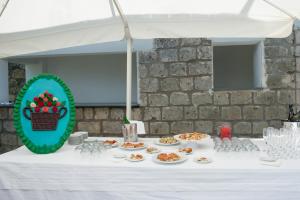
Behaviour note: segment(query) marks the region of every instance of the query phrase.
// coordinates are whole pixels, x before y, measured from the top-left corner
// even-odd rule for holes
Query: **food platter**
[[[126,142],[124,143],[119,146],[120,149],[125,150],[140,150],[146,148],[145,144],[142,142]]]
[[[183,154],[189,155],[193,153],[193,148],[189,147],[185,147],[187,148],[180,148],[177,150],[181,153],[185,153]]]
[[[158,148],[149,146],[148,148],[147,146],[146,152],[149,154],[155,154],[160,152],[160,148],[159,150]]]
[[[180,141],[176,139],[173,137],[167,137],[163,138],[160,138],[154,141],[156,142],[153,142],[157,145],[164,146],[172,146],[180,144]]]
[[[107,139],[103,141],[103,144],[106,145],[110,145],[112,147],[117,147],[119,144],[117,140],[113,139]]]
[[[187,160],[187,156],[183,154],[179,153],[171,152],[162,152],[164,153],[160,153],[153,156],[152,159],[155,163],[162,164],[177,164],[185,162]]]
[[[127,156],[126,159],[127,161],[134,162],[139,162],[144,160],[146,158],[141,154],[131,154]]]
[[[179,134],[174,136],[175,139],[183,143],[204,143],[208,141],[209,139],[210,141],[210,135],[204,133],[196,132],[192,132],[190,133],[185,133]]]

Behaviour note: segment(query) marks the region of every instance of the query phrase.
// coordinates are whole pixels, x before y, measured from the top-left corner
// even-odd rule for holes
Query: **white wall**
[[[43,73],[43,64],[41,63],[37,63],[32,64],[25,64],[25,73],[26,81],[27,81],[36,76],[42,73]]]
[[[0,103],[7,102],[9,101],[9,96],[8,79],[8,62],[3,60],[0,60]]]
[[[60,77],[68,84],[72,91],[75,98],[76,103],[101,104],[124,104],[126,99],[126,53],[120,53],[118,54],[86,55],[54,57],[43,59],[44,66],[46,72],[58,75]],[[134,53],[133,58],[133,82],[132,99],[133,103],[138,103],[137,99],[137,77],[136,56]]]

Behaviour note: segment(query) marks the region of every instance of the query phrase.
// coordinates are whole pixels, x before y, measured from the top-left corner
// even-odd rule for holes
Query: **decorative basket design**
[[[68,110],[64,107],[62,107],[60,108],[58,113],[34,113],[30,107],[25,107],[23,110],[24,117],[29,120],[31,120],[32,128],[32,130],[37,131],[47,131],[56,130],[58,122],[58,120],[62,118],[66,115],[67,111]],[[28,116],[28,109],[30,112],[30,116]]]

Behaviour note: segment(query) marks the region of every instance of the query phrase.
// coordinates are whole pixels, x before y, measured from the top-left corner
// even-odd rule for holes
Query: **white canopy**
[[[131,37],[135,39],[158,38],[197,37],[256,37],[260,38],[267,37],[287,37],[291,32],[294,20],[300,13],[300,1],[295,0],[177,0],[119,0],[120,6],[128,21]],[[124,27],[117,10],[112,0],[10,0],[0,19],[0,58],[69,47],[119,40],[124,38]]]
[[[127,117],[130,118],[131,88],[131,39],[166,38],[193,37],[245,37],[250,38],[279,37],[286,37],[291,33],[294,22],[300,15],[300,0],[294,0],[25,0],[10,0],[5,9],[0,18],[0,58],[76,46],[121,40],[125,37],[127,41],[127,48],[128,52],[127,59]]]

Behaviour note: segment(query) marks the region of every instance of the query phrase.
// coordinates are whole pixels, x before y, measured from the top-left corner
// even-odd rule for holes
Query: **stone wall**
[[[14,102],[18,94],[18,93],[25,83],[25,66],[21,64],[9,63],[9,67],[8,65],[9,71],[9,101]]]
[[[216,134],[216,128],[225,121],[233,126],[233,135],[240,136],[261,137],[263,127],[271,126],[280,127],[282,119],[286,119],[288,114],[288,103],[300,103],[300,31],[296,30],[290,37],[282,39],[266,39],[264,43],[265,47],[265,68],[266,88],[257,90],[229,91],[213,91],[213,71],[212,54],[213,48],[210,40],[204,39],[154,39],[154,47],[151,51],[139,52],[139,73],[140,97],[141,103],[139,107],[133,109],[133,119],[145,121],[147,137],[159,136],[178,133],[184,131],[202,131],[212,134]],[[77,107],[76,112],[76,130],[87,130],[92,136],[121,136],[121,120],[125,114],[125,108],[87,107]],[[15,133],[12,120],[12,108],[0,108],[0,151],[4,152],[15,148],[21,144]]]

